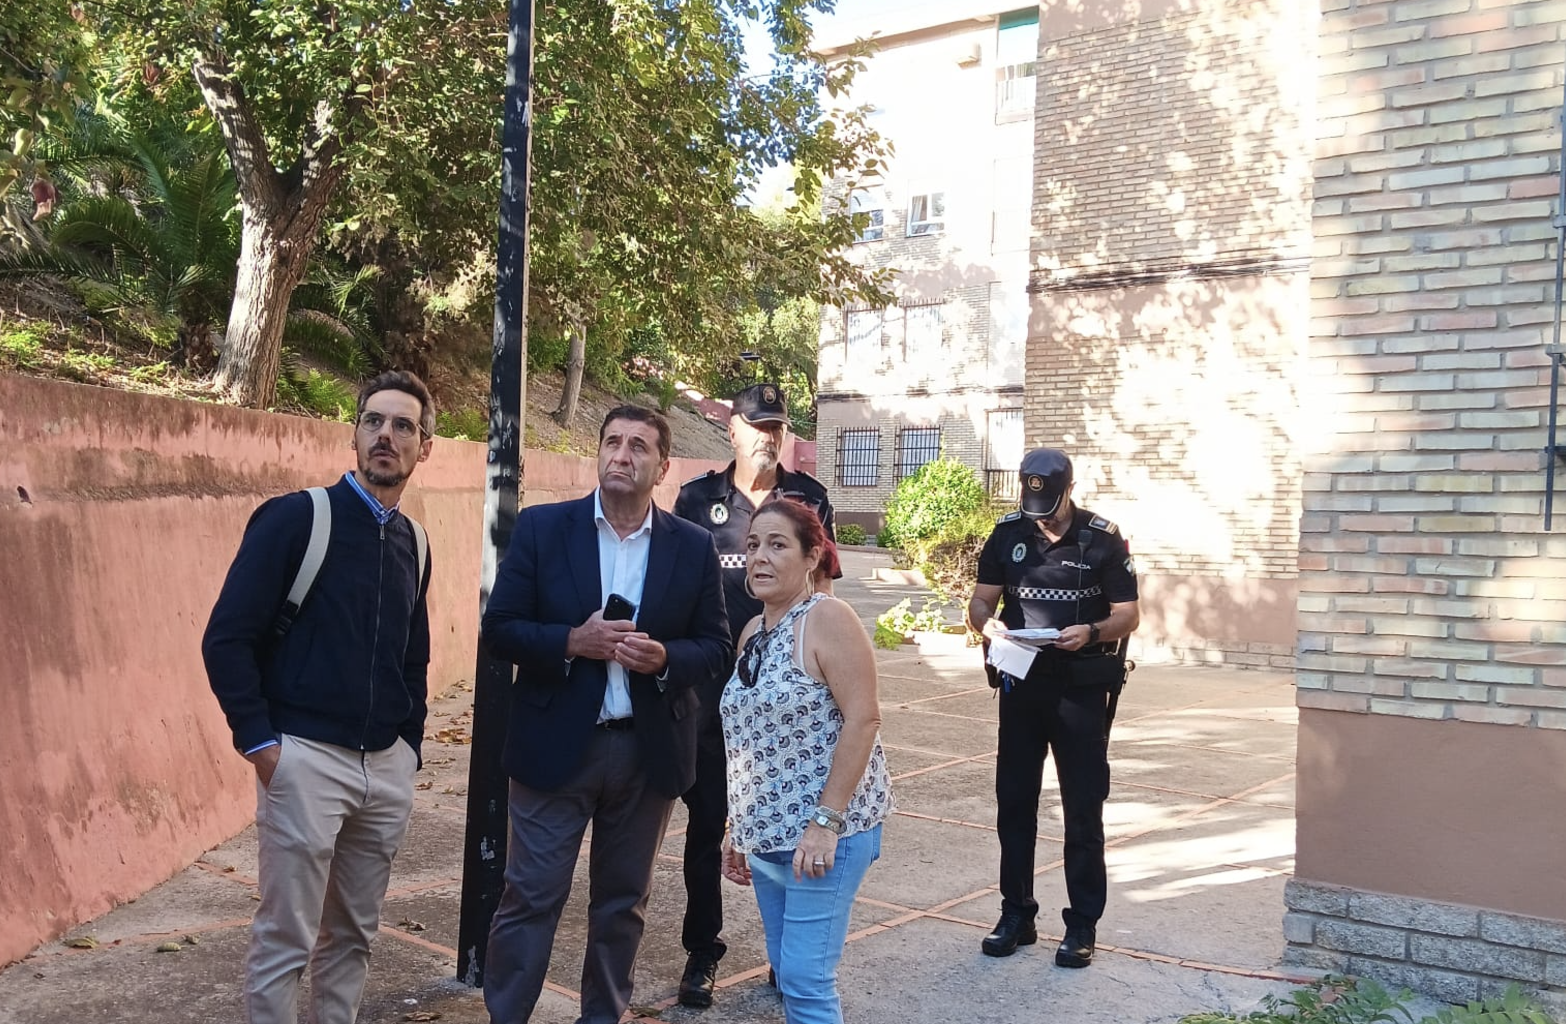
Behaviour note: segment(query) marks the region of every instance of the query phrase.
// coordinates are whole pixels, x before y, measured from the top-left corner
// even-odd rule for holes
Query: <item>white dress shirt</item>
[[[650,546],[652,506],[650,501],[645,519],[639,528],[623,540],[604,515],[600,492],[594,491],[594,510],[597,535],[602,600],[606,603],[611,593],[620,594],[640,611]],[[627,668],[611,659],[607,664],[608,682],[598,721],[631,717],[632,713]]]

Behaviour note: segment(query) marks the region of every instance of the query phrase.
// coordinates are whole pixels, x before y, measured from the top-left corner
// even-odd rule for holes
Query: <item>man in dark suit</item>
[[[509,777],[510,836],[504,890],[490,933],[484,993],[493,1024],[525,1024],[539,997],[586,826],[592,821],[589,919],[579,1024],[617,1024],[629,1003],[655,858],[675,800],[694,780],[699,694],[729,665],[732,654],[717,553],[708,532],[656,508],[651,494],[669,468],[670,432],[663,416],[639,406],[623,406],[609,412],[600,430],[597,491],[582,499],[523,509],[483,617],[483,640],[495,655],[518,664],[504,762]],[[626,599],[632,614],[618,619],[611,594]]]

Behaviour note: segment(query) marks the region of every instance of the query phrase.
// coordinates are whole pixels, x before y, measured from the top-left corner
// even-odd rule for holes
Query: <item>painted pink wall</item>
[[[330,482],[352,465],[348,425],[0,375],[0,864],[0,965],[158,883],[246,825],[253,814],[253,775],[231,748],[227,727],[209,691],[199,653],[199,637],[246,521],[259,501],[283,491]],[[429,529],[434,560],[430,592],[433,689],[471,676],[475,658],[485,453],[483,444],[439,440],[404,497],[404,508]],[[530,451],[524,464],[527,504],[583,495],[596,481],[593,459]],[[714,464],[683,459],[670,472],[657,500],[667,508],[679,483]]]

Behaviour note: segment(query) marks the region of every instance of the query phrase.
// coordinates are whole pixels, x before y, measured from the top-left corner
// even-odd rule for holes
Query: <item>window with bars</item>
[[[874,428],[841,429],[839,436],[837,467],[837,483],[841,486],[875,486],[879,481],[879,428]]]
[[[990,410],[987,414],[986,461],[986,485],[993,497],[1011,500],[1020,497],[1019,473],[1023,452],[1023,411],[1019,409]]]
[[[938,427],[906,428],[899,431],[897,448],[896,471],[899,480],[911,475],[927,463],[939,458],[941,433],[939,426]]]
[[[848,311],[846,321],[846,357],[850,367],[880,366],[883,360],[884,309]]]

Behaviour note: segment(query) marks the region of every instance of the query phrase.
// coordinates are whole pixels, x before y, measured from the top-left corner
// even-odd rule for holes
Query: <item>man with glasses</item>
[[[249,1024],[295,1024],[298,987],[307,962],[311,969],[310,1018],[316,1024],[350,1024],[356,1019],[392,862],[407,829],[426,711],[426,676],[430,645],[427,605],[428,555],[421,567],[415,527],[397,508],[409,476],[430,455],[435,414],[429,391],[415,374],[393,371],[376,376],[360,392],[354,438],[357,467],[325,491],[331,513],[324,539],[316,529],[311,495],[301,491],[268,500],[252,515],[207,626],[202,649],[211,686],[227,718],[238,750],[254,767],[257,777],[260,904],[253,920],[243,996]],[[316,578],[298,609],[284,610],[312,539],[326,545]]]
[[[748,622],[762,611],[762,603],[749,594],[746,582],[746,540],[754,511],[774,496],[796,500],[817,513],[828,539],[835,541],[833,512],[825,487],[809,473],[786,471],[779,463],[789,422],[783,394],[776,384],[762,383],[744,388],[734,396],[728,432],[735,458],[723,471],[713,470],[682,485],[673,513],[710,531],[719,552],[730,633],[736,643]],[[725,748],[717,704],[730,673],[724,672],[702,699],[695,784],[681,797],[689,811],[683,863],[687,900],[681,939],[688,958],[677,995],[681,1005],[703,1009],[713,1003],[717,965],[727,948],[722,938],[721,846],[727,821],[727,781]],[[831,594],[830,579],[822,589]]]

